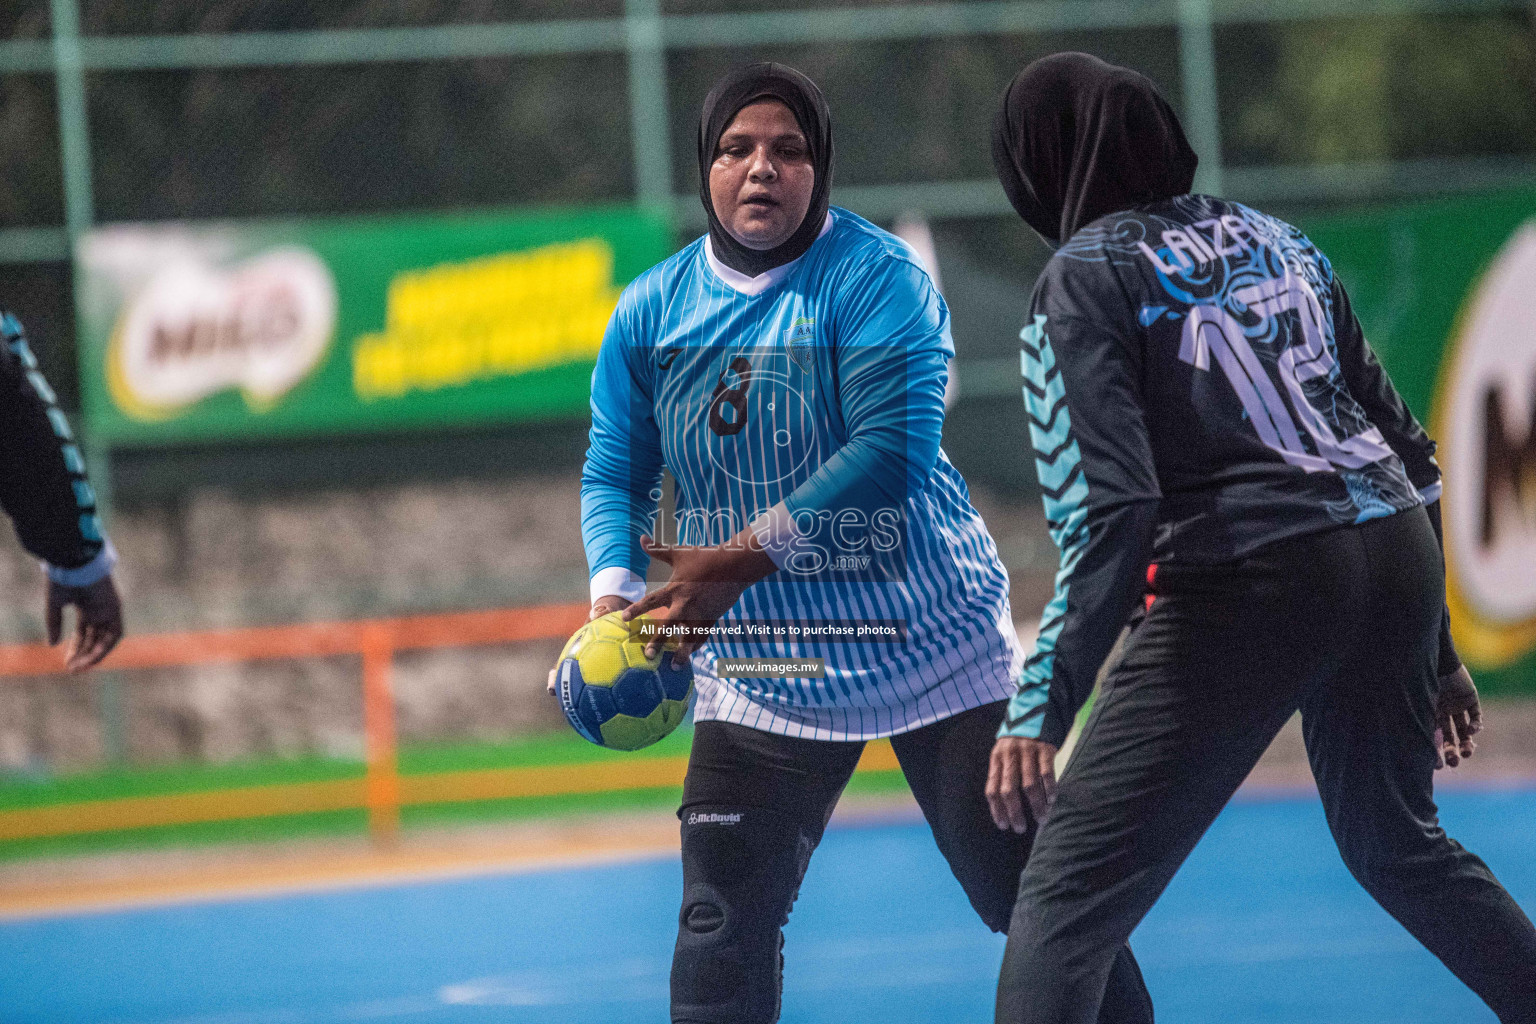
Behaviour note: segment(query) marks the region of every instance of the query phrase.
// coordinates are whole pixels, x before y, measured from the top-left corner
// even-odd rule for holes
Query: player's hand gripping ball
[[[644,642],[631,638],[630,623],[623,622],[620,612],[613,612],[588,622],[573,635],[562,651],[556,672],[557,693],[566,718],[577,732],[593,743],[614,749],[630,751],[646,747],[665,737],[681,723],[693,692],[692,666],[673,667],[672,645],[663,648],[655,658],[646,658]]]

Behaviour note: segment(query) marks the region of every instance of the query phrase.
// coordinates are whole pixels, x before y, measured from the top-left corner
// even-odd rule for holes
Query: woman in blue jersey
[[[1051,803],[1021,886],[998,990],[998,1023],[1083,1024],[1095,1020],[1120,948],[1283,724],[1299,710],[1308,754],[1329,825],[1346,865],[1372,896],[1510,1024],[1536,1022],[1536,930],[1482,862],[1441,831],[1431,791],[1435,768],[1471,754],[1478,696],[1446,630],[1435,449],[1375,359],[1328,260],[1296,228],[1244,205],[1190,193],[1197,161],[1172,110],[1144,76],[1079,53],[1039,60],[1014,78],[997,117],[993,156],[1003,186],[1020,217],[1057,248],[1037,284],[1022,339],[1026,408],[1051,531],[1063,554],[1056,592],[991,757],[997,826],[1015,827]],[[1107,679],[1053,802],[1050,761],[1134,605],[1142,600],[1153,561],[1153,600]]]
[[[829,203],[833,137],[824,98],[806,77],[781,65],[757,64],[725,76],[705,99],[699,141],[701,192],[710,232],[626,288],[608,328],[594,375],[591,440],[582,485],[583,535],[592,576],[593,615],[621,608],[717,627],[708,643],[687,645],[697,674],[696,726],[681,810],[684,888],[672,977],[673,1021],[747,1024],[777,1020],[782,980],[782,930],[812,852],[867,740],[888,735],[941,850],[981,918],[996,931],[1005,929],[1034,824],[1006,833],[992,828],[985,796],[986,755],[1022,659],[1011,621],[1005,572],[962,480],[939,446],[946,370],[952,351],[946,307],[910,248],[891,235]],[[1150,1005],[1128,948],[1118,959],[1104,1020],[1150,1021]],[[783,676],[719,671],[724,659],[821,658],[824,667]],[[675,476],[676,545],[655,544],[662,466]],[[651,557],[672,566],[670,582],[646,598],[643,580]]]

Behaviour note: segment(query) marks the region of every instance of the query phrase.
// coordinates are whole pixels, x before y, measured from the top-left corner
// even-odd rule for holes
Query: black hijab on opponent
[[[1144,75],[1082,53],[1061,53],[1037,60],[1022,70],[1008,86],[993,125],[993,161],[1005,193],[1020,216],[1049,242],[1060,245],[1085,225],[1103,215],[1189,193],[1198,161],[1172,108]]]
[[[723,264],[752,277],[798,258],[816,241],[828,210],[833,164],[833,147],[830,115],[823,93],[808,77],[785,65],[763,61],[731,71],[714,85],[704,101],[700,121],[698,154],[700,174],[700,196],[708,216],[710,238],[715,255]],[[784,243],[770,250],[755,250],[739,242],[724,228],[713,207],[708,178],[721,136],[742,108],[760,99],[775,99],[785,104],[793,114],[807,142],[814,171],[813,189],[807,214],[797,229]]]

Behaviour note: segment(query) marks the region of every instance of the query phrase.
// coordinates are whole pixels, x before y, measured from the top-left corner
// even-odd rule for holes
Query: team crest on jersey
[[[804,372],[810,371],[814,361],[815,318],[798,317],[793,322],[790,329],[785,334],[786,347],[793,362]]]

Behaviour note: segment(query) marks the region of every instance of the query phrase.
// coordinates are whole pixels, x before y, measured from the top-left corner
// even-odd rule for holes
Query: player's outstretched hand
[[[116,646],[124,632],[121,602],[112,577],[110,573],[91,585],[80,587],[63,585],[50,580],[47,585],[45,617],[48,643],[53,646],[60,641],[63,631],[63,608],[72,605],[77,609],[77,630],[65,667],[71,672],[80,672],[95,666]]]
[[[1054,765],[1058,747],[1038,740],[1004,736],[995,742],[991,755],[986,793],[992,816],[998,828],[1022,834],[1029,830],[1031,812],[1035,821],[1042,821],[1055,798],[1056,782]],[[1030,810],[1024,809],[1026,799]]]
[[[748,586],[776,571],[777,567],[746,530],[728,543],[716,546],[663,545],[648,537],[641,537],[641,545],[650,556],[671,566],[672,574],[668,583],[626,609],[623,618],[629,621],[648,611],[666,608],[665,620],[712,625],[734,604]],[[703,641],[681,639],[673,655],[675,664],[682,666]],[[647,657],[654,657],[664,644],[660,638],[647,642]]]
[[[600,598],[592,604],[587,621],[589,622],[606,614],[623,609],[628,603],[626,599],[617,595],[609,595]],[[547,691],[552,696],[556,693],[559,667],[558,663],[549,670],[547,678]]]
[[[1462,666],[1456,671],[1440,677],[1440,688],[1436,703],[1436,725],[1437,769],[1445,766],[1456,767],[1462,759],[1470,758],[1477,747],[1472,738],[1482,729],[1481,711],[1478,693],[1466,667]]]

